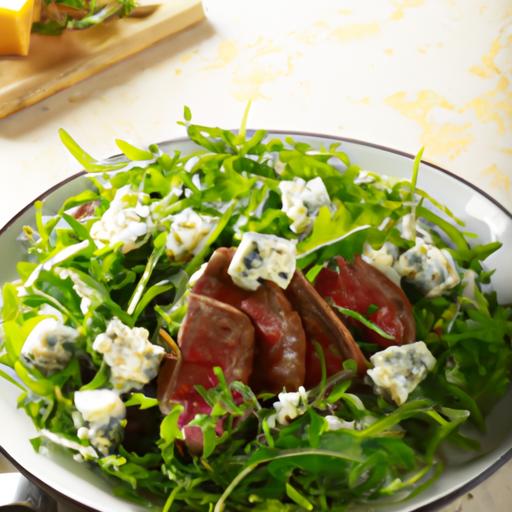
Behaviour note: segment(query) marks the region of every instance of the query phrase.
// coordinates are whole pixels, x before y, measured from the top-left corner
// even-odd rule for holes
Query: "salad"
[[[349,506],[398,502],[419,493],[443,473],[446,446],[478,453],[479,445],[472,431],[485,430],[485,416],[508,388],[512,363],[512,308],[498,304],[484,260],[501,246],[499,241],[479,246],[452,212],[416,185],[422,152],[414,160],[410,180],[396,179],[358,168],[337,144],[317,149],[291,138],[272,138],[264,131],[247,132],[244,121],[237,132],[192,123],[190,110],[185,107],[183,124],[196,148],[189,153],[163,152],[156,144],[142,150],[120,140],[116,141],[125,158],[97,162],[61,129],[61,140],[88,173],[91,186],[63,203],[57,213],[46,212],[44,203],[35,202],[35,226],[25,226],[20,236],[27,256],[17,264],[18,279],[2,286],[0,374],[22,390],[18,402],[37,427],[39,435],[30,441],[36,450],[63,449],[110,480],[115,494],[153,510],[246,511],[346,510]]]

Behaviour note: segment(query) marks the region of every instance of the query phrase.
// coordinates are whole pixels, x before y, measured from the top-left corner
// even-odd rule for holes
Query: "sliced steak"
[[[353,319],[346,319],[348,324],[357,327],[364,341],[372,342],[384,347],[392,345],[408,343],[416,341],[416,326],[411,304],[402,289],[376,268],[362,260],[360,256],[356,256],[353,262],[349,263],[341,257],[336,258],[338,272],[325,268],[319,273],[315,281],[315,287],[322,297],[329,297],[338,305],[358,312],[366,317],[394,338],[387,339]],[[369,308],[375,308],[374,312]]]
[[[245,314],[230,305],[207,296],[191,293],[189,298],[187,314],[178,335],[178,340],[182,357],[186,362],[212,366],[221,366],[228,382],[236,380],[247,382],[252,368],[254,344],[254,329],[250,321]]]
[[[253,322],[256,331],[254,369],[250,384],[255,391],[280,392],[284,388],[289,391],[295,390],[304,383],[306,342],[304,331],[300,317],[292,308],[283,291],[273,283],[264,281],[256,291],[245,290],[234,284],[227,271],[235,250],[221,247],[214,252],[203,274],[193,288],[193,292],[211,297],[231,305],[245,312]]]
[[[357,363],[359,373],[364,373],[368,366],[366,359],[349,331],[337,315],[298,269],[286,291],[286,295],[294,308],[300,315],[308,341],[306,349],[306,372],[305,383],[308,388],[314,386],[321,381],[321,364],[312,342],[317,341],[323,350],[326,364],[327,374],[329,376],[343,369],[343,360],[352,359]]]
[[[185,442],[190,452],[196,454],[201,453],[203,445],[203,438],[201,428],[187,425],[197,414],[210,414],[211,408],[196,390],[195,386],[200,385],[208,389],[217,385],[217,379],[213,372],[213,367],[174,359],[169,357],[164,359],[158,379],[157,397],[163,414],[168,414],[174,404],[180,403],[184,408],[179,420],[179,426],[183,428],[185,435]],[[221,434],[222,428],[222,422],[219,427]]]
[[[94,215],[95,211],[99,204],[99,201],[93,201],[85,203],[80,205],[74,210],[73,215],[74,219],[81,220],[90,217]]]
[[[230,263],[235,252],[234,248],[218,248],[212,255],[203,273],[191,290],[194,293],[210,297],[230,305],[234,307],[239,308],[242,301],[248,297],[252,292],[243,289],[234,284],[227,271]]]
[[[228,383],[237,380],[247,383],[252,370],[254,346],[254,329],[248,317],[237,309],[211,298],[190,293],[188,311],[179,333],[178,340],[182,356],[178,359],[167,356],[159,373],[157,394],[162,412],[168,413],[173,403],[182,403],[186,409],[180,418],[180,424],[185,425],[198,413],[208,413],[209,408],[195,388],[197,384],[209,389],[218,383],[212,369],[217,366],[221,367]]]
[[[254,368],[250,384],[255,391],[281,392],[284,388],[289,391],[297,390],[304,383],[305,367],[306,339],[300,316],[294,311],[282,290],[272,282],[265,282],[259,289],[252,293],[241,303],[240,307],[253,321],[256,331],[256,338]]]

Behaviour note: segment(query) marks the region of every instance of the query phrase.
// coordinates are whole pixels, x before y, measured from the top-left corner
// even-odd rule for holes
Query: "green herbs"
[[[243,121],[240,132],[193,124],[190,110],[185,108],[183,124],[196,147],[189,155],[176,150],[167,153],[155,145],[142,150],[118,139],[117,143],[124,156],[100,162],[83,150],[64,130],[59,131],[62,141],[88,173],[91,187],[66,200],[55,214],[37,202],[34,226],[22,230],[28,254],[17,266],[19,279],[2,287],[1,376],[22,390],[19,403],[41,431],[55,434],[50,440],[92,455],[88,459],[112,481],[115,494],[153,510],[248,511],[344,510],[353,503],[371,507],[408,498],[440,476],[444,463],[438,454],[441,443],[451,443],[467,451],[479,448],[460,426],[470,422],[484,430],[486,413],[510,386],[512,311],[482,289],[491,275],[481,264],[500,244],[471,245],[451,212],[415,185],[421,153],[414,162],[412,183],[359,170],[337,144],[315,148],[302,141],[272,139],[263,131],[248,132]],[[125,437],[106,454],[93,451],[103,440],[85,436],[92,429],[74,405],[75,391],[94,391],[113,388],[111,369],[95,346],[112,322],[135,335],[142,327],[145,339],[165,348],[168,357],[181,357],[175,340],[187,311],[187,298],[201,268],[216,248],[237,246],[245,232],[273,234],[297,244],[297,265],[312,283],[336,255],[350,260],[359,254],[376,254],[387,242],[386,265],[393,271],[399,255],[423,245],[447,250],[456,262],[459,281],[436,297],[427,299],[414,279],[402,284],[413,306],[418,340],[423,340],[437,360],[436,367],[399,408],[375,394],[368,379],[355,373],[353,361],[345,361],[343,371],[327,376],[328,359],[317,344],[322,378],[317,387],[258,395],[244,382],[227,382],[220,367],[214,370],[216,385],[208,389],[196,386],[206,408],[183,427],[184,406],[176,403],[165,417],[160,411],[153,384],[136,386],[128,377],[131,389],[120,394],[127,415],[120,422]],[[307,217],[303,233],[294,233],[294,208],[284,210],[280,182],[299,180],[303,183],[321,176],[330,202],[310,211],[305,206],[299,214]],[[34,364],[34,351],[53,357],[58,342],[54,335],[35,337],[36,327],[53,326],[73,333],[72,342],[60,339],[61,359],[51,360],[46,369]],[[102,7],[72,3],[90,10],[81,21],[65,19],[63,26],[79,27],[100,21],[107,11],[128,13],[133,4],[120,2]],[[348,308],[335,307],[343,315],[355,319],[388,340],[391,336],[365,317],[379,310],[372,303],[365,315]],[[188,452],[185,440],[191,435],[201,440],[202,450]],[[365,339],[357,339],[368,357],[379,348]],[[32,440],[35,449],[48,442],[48,435]],[[406,218],[414,226],[412,239],[404,227]]]
[[[311,398],[304,413],[289,423],[270,428],[267,422],[272,407],[266,406],[249,393],[241,404],[234,403],[231,394],[239,384],[228,386],[221,378],[218,386],[207,391],[206,395],[212,407],[212,417],[197,418],[193,423],[202,429],[208,444],[198,462],[183,467],[175,453],[167,459],[166,466],[176,485],[169,497],[178,510],[188,507],[199,509],[206,495],[216,511],[229,510],[245,510],[253,505],[271,511],[274,503],[291,502],[311,510],[332,510],[357,502],[364,503],[375,500],[388,502],[394,496],[403,498],[418,486],[438,477],[437,467],[443,465],[433,457],[437,447],[467,416],[444,408],[437,409],[431,400],[412,401],[391,412],[384,404],[376,406],[371,396],[357,396],[346,391],[352,386],[347,374],[332,387],[326,385],[310,393]],[[167,450],[181,435],[176,419],[181,409],[175,409],[166,417],[161,444]],[[423,446],[420,432],[410,434],[399,425],[411,420],[436,434]],[[213,450],[207,440],[213,427],[224,419],[222,436],[216,438],[217,445]],[[261,435],[247,435],[248,429]]]
[[[368,320],[365,316],[357,312],[347,308],[338,306],[332,303],[331,306],[342,314],[353,319],[357,320],[361,323],[366,327],[372,330],[378,334],[385,339],[391,340],[395,339],[391,335],[387,333],[378,326],[372,322]]]
[[[505,393],[509,386],[512,362],[512,350],[510,344],[512,333],[512,308],[498,305],[493,294],[486,296],[475,287],[475,297],[459,296],[457,303],[453,303],[444,298],[438,298],[433,301],[420,300],[413,306],[419,333],[425,340],[440,363],[438,371],[422,385],[423,393],[430,396],[436,396],[439,402],[454,407],[461,407],[471,412],[470,419],[482,430],[486,429],[484,418],[498,399]]]
[[[133,0],[115,0],[104,2],[99,2],[87,0],[43,0],[41,7],[40,21],[34,22],[32,26],[32,32],[48,35],[58,35],[67,29],[85,29],[100,24],[113,17],[129,16],[136,7],[136,2]]]

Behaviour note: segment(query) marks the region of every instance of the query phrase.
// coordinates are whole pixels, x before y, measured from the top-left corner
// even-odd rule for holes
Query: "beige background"
[[[101,158],[117,152],[113,140],[117,137],[142,145],[184,134],[178,125],[184,103],[191,107],[195,121],[237,127],[247,100],[253,99],[249,126],[314,131],[357,138],[413,152],[425,145],[425,157],[472,181],[512,210],[512,3],[508,0],[278,0],[205,0],[209,21],[168,40],[56,96],[0,122],[0,226],[18,210],[51,185],[79,169],[58,142],[57,129],[64,126],[92,154]],[[511,463],[484,485],[451,506],[449,510],[505,512],[512,509]]]

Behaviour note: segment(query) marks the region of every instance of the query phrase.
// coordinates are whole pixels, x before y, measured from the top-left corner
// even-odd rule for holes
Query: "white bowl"
[[[84,465],[75,462],[69,454],[55,450],[49,456],[36,454],[28,440],[38,434],[24,412],[16,409],[17,388],[0,378],[1,415],[0,428],[0,449],[17,467],[26,476],[45,489],[86,509],[104,512],[134,512],[142,509],[112,495],[108,482]],[[418,185],[448,206],[459,217],[466,222],[467,230],[478,234],[482,242],[500,240],[504,246],[486,261],[487,266],[498,269],[491,280],[501,303],[512,303],[512,267],[508,259],[512,253],[512,214],[478,188],[449,172],[434,165],[423,163],[420,169]],[[455,462],[447,468],[438,482],[413,499],[385,509],[400,512],[434,509],[449,502],[486,479],[512,457],[512,393],[509,392],[494,409],[487,420],[488,430],[482,441],[482,452],[467,460]],[[392,176],[410,177],[413,157],[405,153],[363,142],[320,135],[288,132],[271,132],[270,135],[282,136],[289,135],[315,146],[340,142],[352,161],[363,168]],[[0,252],[3,256],[0,271],[0,283],[14,279],[16,262],[22,257],[23,251],[17,239],[23,225],[35,222],[33,206],[29,205],[12,219],[0,232]],[[89,183],[82,172],[51,188],[39,198],[45,200],[45,208],[57,210],[64,199],[79,192]],[[160,144],[164,151],[176,149],[186,152],[196,148],[189,140],[181,139]]]

